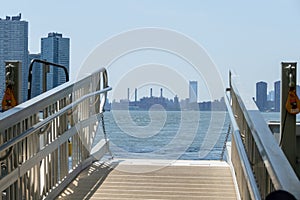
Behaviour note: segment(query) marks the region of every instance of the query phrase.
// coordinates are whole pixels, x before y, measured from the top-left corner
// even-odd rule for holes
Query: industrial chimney
[[[130,95],[130,89],[128,87],[127,94],[127,99],[129,103]]]

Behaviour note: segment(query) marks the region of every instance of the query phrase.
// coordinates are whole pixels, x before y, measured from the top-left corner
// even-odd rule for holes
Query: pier
[[[107,94],[112,88],[108,86],[107,71],[103,68],[74,83],[68,83],[61,85],[11,109],[0,115],[0,200],[13,199],[96,199],[178,199],[186,198],[191,199],[263,199],[273,191],[284,190],[300,199],[300,184],[298,178],[267,124],[264,120],[252,99],[242,92],[239,81],[236,76],[230,75],[230,84],[225,94],[225,99],[232,126],[231,130],[232,140],[228,147],[225,161],[186,161],[114,159],[110,161],[99,161],[106,155],[110,155],[109,138],[105,137],[94,147],[92,142],[98,128],[103,128],[103,109]]]

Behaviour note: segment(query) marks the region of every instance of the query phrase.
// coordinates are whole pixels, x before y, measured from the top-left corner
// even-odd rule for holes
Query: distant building
[[[280,81],[276,81],[274,84],[274,91],[275,89],[274,94],[274,111],[276,112],[280,112]]]
[[[128,98],[129,95],[127,94],[127,99],[123,99],[118,102],[114,100],[111,104],[111,109],[114,110],[133,110],[146,111],[150,109],[157,110],[161,110],[161,107],[162,108],[168,111],[179,111],[180,109],[180,104],[177,95],[172,99],[165,98],[163,95],[163,90],[161,87],[160,91],[160,95],[159,97],[153,96],[153,90],[154,89],[150,88],[150,93],[149,97],[142,97],[142,98],[138,100],[137,96],[138,90],[139,89],[135,88],[135,96],[134,101],[129,101]],[[129,94],[129,89],[127,89],[127,91]]]
[[[200,102],[199,105],[199,110],[202,111],[211,111],[212,109],[212,102],[211,101],[207,101],[205,102]]]
[[[267,97],[267,101],[274,101],[274,97],[275,93],[274,90],[272,90],[270,91],[269,92]]]
[[[300,96],[300,85],[297,85],[296,88],[296,92],[299,99]]]
[[[32,70],[32,75],[31,92],[31,98],[32,98],[42,93],[43,91],[43,83],[42,85],[43,80],[42,75],[43,71],[42,66],[40,63],[34,63]],[[29,54],[29,66],[31,62],[31,60],[36,59],[41,59],[41,55],[39,54]]]
[[[261,82],[257,82],[256,85],[256,103],[260,111],[265,111],[267,108],[267,83],[262,81]]]
[[[44,38],[41,39],[41,59],[58,64],[62,65],[66,67],[68,71],[68,73],[70,73],[69,69],[70,57],[70,40],[69,38],[65,38],[59,33],[50,33],[49,32],[48,37]],[[63,70],[59,68],[51,66],[50,67],[49,72],[47,75],[47,90],[51,89],[57,86],[66,82],[66,77]]]
[[[198,94],[198,86],[197,81],[189,81],[189,103],[197,103],[198,96],[197,92]]]
[[[22,87],[20,97],[21,101],[27,100],[27,96],[28,64],[28,22],[21,20],[21,13],[17,16],[11,16],[13,17],[8,16],[4,19],[0,19],[0,103],[2,100],[5,88],[5,70],[6,62],[11,60],[19,62],[19,67],[21,67],[21,78],[22,84],[18,84]]]

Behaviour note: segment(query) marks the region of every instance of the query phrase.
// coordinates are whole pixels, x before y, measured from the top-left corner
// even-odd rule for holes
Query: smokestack
[[[152,98],[153,97],[152,92],[152,88],[150,88],[150,97]]]
[[[163,98],[163,89],[161,87],[160,92],[160,97]]]
[[[130,96],[130,89],[128,87],[127,94],[127,99],[129,102]]]
[[[137,88],[135,88],[135,102],[137,102]]]

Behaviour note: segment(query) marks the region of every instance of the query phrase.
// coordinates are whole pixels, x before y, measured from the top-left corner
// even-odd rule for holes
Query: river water
[[[228,130],[229,123],[229,118],[226,112],[190,111],[112,111],[104,113],[105,128],[107,137],[110,141],[110,148],[115,158],[134,158],[157,159],[166,159],[175,160],[179,159],[186,160],[220,160],[225,140]],[[279,120],[281,114],[277,113],[262,113],[266,121],[270,121]],[[95,141],[99,141],[100,139],[104,138],[102,128],[99,126],[99,131],[96,137]],[[228,141],[232,140],[229,133]]]

